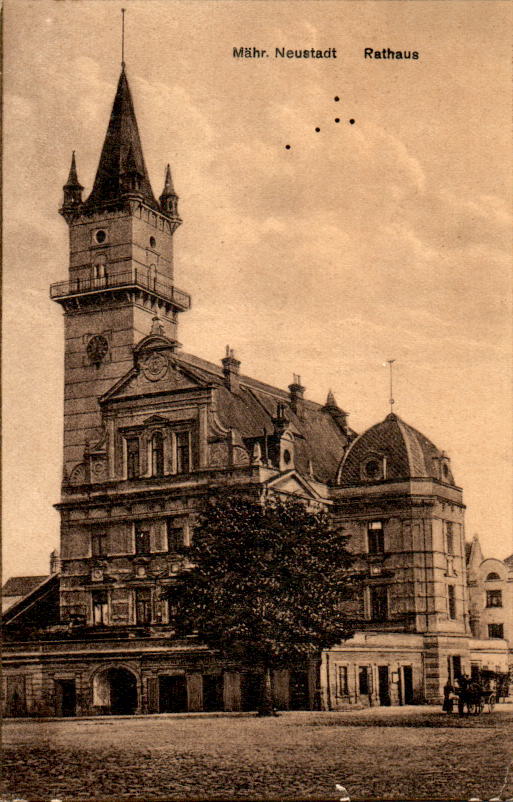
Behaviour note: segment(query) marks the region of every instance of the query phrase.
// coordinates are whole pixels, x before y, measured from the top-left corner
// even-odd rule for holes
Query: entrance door
[[[223,686],[222,675],[206,674],[203,677],[203,710],[209,712],[223,710]]]
[[[262,684],[262,673],[246,673],[241,675],[241,710],[246,711],[253,711],[258,710],[260,704]]]
[[[404,704],[408,705],[413,704],[414,699],[413,680],[413,673],[411,665],[403,666],[404,686]]]
[[[164,713],[176,713],[187,712],[187,694],[186,679],[184,675],[175,675],[169,676],[159,676],[159,712]]]
[[[309,709],[308,676],[308,672],[303,670],[295,670],[290,672],[290,684],[289,709],[294,710],[305,710]]]
[[[71,679],[55,680],[55,693],[56,715],[60,717],[72,717],[76,715],[76,689],[75,680]]]
[[[123,668],[113,668],[108,671],[108,678],[110,686],[110,713],[114,715],[133,715],[137,706],[137,688],[135,676],[129,671]]]
[[[385,706],[390,706],[391,702],[389,688],[389,667],[386,665],[380,665],[378,668],[378,688],[380,705]]]

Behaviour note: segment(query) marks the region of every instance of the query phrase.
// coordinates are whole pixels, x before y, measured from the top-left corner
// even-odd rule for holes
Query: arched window
[[[487,575],[486,579],[487,581],[490,580],[500,580],[500,575],[495,572],[491,572]]]
[[[104,279],[106,276],[106,257],[103,253],[96,256],[93,266],[93,277],[95,280]]]
[[[155,476],[162,476],[164,472],[164,445],[162,433],[158,431],[153,434],[151,441],[151,453],[152,475]]]

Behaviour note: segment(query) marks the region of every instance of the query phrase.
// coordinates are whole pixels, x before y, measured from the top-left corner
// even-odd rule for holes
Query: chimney
[[[59,555],[57,550],[53,550],[50,555],[50,574],[57,574],[60,569],[60,562]]]
[[[222,361],[225,385],[232,391],[236,391],[239,386],[239,377],[240,361],[235,358],[234,350],[227,345],[226,348],[226,354]]]
[[[288,388],[290,392],[290,405],[295,414],[299,414],[301,407],[301,403],[303,399],[305,388],[301,384],[301,378],[298,374],[293,374],[293,382]]]

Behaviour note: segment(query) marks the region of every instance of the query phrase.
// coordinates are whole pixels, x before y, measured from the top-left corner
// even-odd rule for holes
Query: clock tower
[[[190,296],[174,287],[173,234],[181,222],[169,164],[166,170],[163,191],[158,201],[154,196],[145,164],[129,85],[123,64],[92,191],[86,200],[82,199],[83,186],[79,183],[74,152],[60,212],[69,226],[70,259],[68,280],[51,285],[51,298],[63,306],[65,327],[64,474],[64,484],[81,484],[87,480],[87,454],[100,447],[103,435],[98,399],[133,367],[133,345],[154,330],[176,342],[177,314],[190,308]]]

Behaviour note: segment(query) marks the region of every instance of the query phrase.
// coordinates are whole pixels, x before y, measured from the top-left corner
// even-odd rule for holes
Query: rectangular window
[[[105,556],[107,553],[107,536],[105,532],[93,532],[91,535],[91,552],[93,557],[98,556]]]
[[[452,522],[446,522],[446,542],[447,554],[454,557],[454,539],[453,526]]]
[[[177,474],[190,472],[191,466],[190,431],[176,432],[176,470]]]
[[[138,524],[135,525],[135,548],[136,554],[141,555],[148,554],[150,551],[150,529],[148,524]]]
[[[456,606],[455,589],[455,585],[448,585],[448,613],[450,619],[456,619]]]
[[[372,675],[370,666],[359,666],[359,695],[368,695],[372,693]]]
[[[488,624],[488,634],[489,638],[504,638],[504,625],[495,623],[496,624]]]
[[[386,586],[375,586],[370,588],[370,609],[371,619],[375,621],[385,621],[388,617],[388,591]]]
[[[169,518],[171,519],[167,519],[167,529],[168,549],[171,553],[175,552],[184,545],[184,525],[176,519]]]
[[[348,681],[348,666],[338,666],[338,690],[340,696],[349,696]]]
[[[101,625],[107,624],[108,618],[108,602],[107,591],[104,590],[92,591],[93,622],[94,625]]]
[[[368,523],[368,552],[371,554],[384,554],[384,538],[383,523],[380,521],[374,521]]]
[[[502,607],[502,590],[487,590],[486,593],[486,607]]]
[[[127,475],[128,479],[138,478],[140,474],[139,443],[139,438],[135,437],[126,440],[127,448]]]
[[[147,588],[136,589],[135,596],[136,620],[137,625],[146,625],[151,623],[151,590]]]

